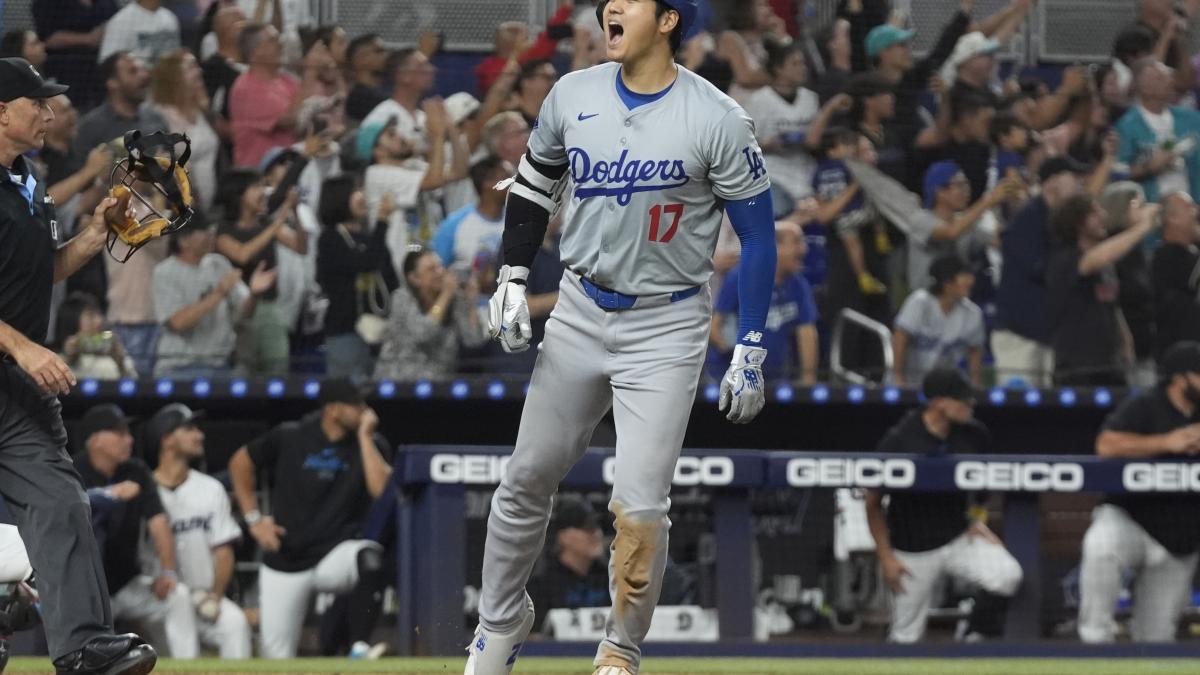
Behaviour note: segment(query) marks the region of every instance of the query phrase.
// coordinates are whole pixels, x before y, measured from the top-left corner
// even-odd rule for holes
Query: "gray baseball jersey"
[[[547,165],[568,164],[573,191],[565,210],[561,248],[562,261],[568,268],[602,286],[633,296],[677,292],[705,283],[712,273],[712,259],[722,219],[723,202],[752,198],[771,187],[751,120],[737,103],[695,74],[680,66],[677,81],[663,97],[630,111],[617,89],[620,64],[610,63],[565,75],[549,93],[528,143],[532,158]]]

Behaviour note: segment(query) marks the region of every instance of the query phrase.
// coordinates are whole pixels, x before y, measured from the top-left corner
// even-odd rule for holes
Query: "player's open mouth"
[[[615,22],[610,21],[608,25],[608,47],[611,49],[619,45],[622,40],[624,32],[623,26]]]

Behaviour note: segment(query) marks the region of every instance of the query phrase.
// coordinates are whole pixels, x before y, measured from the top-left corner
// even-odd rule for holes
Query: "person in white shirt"
[[[364,119],[361,126],[373,124],[385,124],[395,117],[398,131],[406,138],[419,139],[422,146],[427,143],[425,129],[425,114],[421,108],[421,101],[432,88],[437,69],[422,52],[415,49],[403,49],[392,53],[387,59],[384,72],[392,78],[393,89],[391,97],[378,104]]]
[[[97,60],[102,63],[110,54],[122,51],[126,52],[148,66],[154,64],[160,56],[181,46],[181,38],[179,22],[174,13],[162,6],[161,0],[137,0],[131,2],[113,16],[106,25]]]
[[[472,269],[479,254],[484,253],[495,259],[499,252],[503,229],[503,219],[507,192],[490,189],[516,172],[513,166],[494,156],[488,156],[472,165],[469,172],[473,185],[479,196],[478,201],[450,215],[440,226],[433,239],[432,246],[444,265],[458,271],[466,271]]]
[[[807,81],[807,69],[803,52],[799,43],[783,46],[769,45],[765,68],[771,79],[769,86],[763,87],[750,94],[745,104],[746,111],[755,121],[756,131],[773,184],[783,190],[796,202],[812,195],[812,179],[816,164],[806,146],[807,133],[821,107],[816,93],[802,86]]]
[[[221,659],[243,659],[251,657],[251,631],[243,610],[224,594],[234,574],[235,560],[233,545],[243,534],[233,517],[229,498],[225,489],[216,479],[190,468],[190,463],[204,456],[204,434],[196,424],[198,415],[181,403],[172,403],[159,410],[146,424],[145,432],[148,443],[159,450],[159,462],[154,474],[160,499],[171,525],[180,580],[190,590],[197,617],[196,623],[201,643],[218,650]]]
[[[928,373],[936,368],[957,368],[960,361],[966,359],[972,385],[981,386],[983,347],[985,336],[982,310],[969,297],[975,278],[966,263],[956,255],[949,254],[935,259],[928,270],[934,281],[930,289],[917,289],[907,298],[896,317],[893,338],[894,364],[894,383],[899,386],[918,385]]]

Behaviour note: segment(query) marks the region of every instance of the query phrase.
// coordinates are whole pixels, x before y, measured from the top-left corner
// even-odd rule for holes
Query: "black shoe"
[[[2,636],[0,639],[0,673],[3,673],[9,659],[9,652],[10,648],[8,636]]]
[[[54,661],[57,674],[90,675],[145,675],[153,670],[157,660],[157,655],[154,649],[135,634],[130,633],[122,635],[102,636],[91,639],[83,648]]]

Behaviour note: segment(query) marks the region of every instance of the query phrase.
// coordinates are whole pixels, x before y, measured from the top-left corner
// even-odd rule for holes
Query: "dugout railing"
[[[1186,641],[1173,645],[1117,644],[1099,648],[1068,640],[1042,641],[1040,615],[1043,599],[1040,541],[1043,524],[1038,499],[1044,494],[1200,492],[1200,461],[1125,461],[1088,456],[968,455],[938,457],[869,453],[710,450],[683,452],[673,483],[678,488],[711,491],[711,529],[717,540],[714,602],[719,618],[720,641],[712,643],[653,644],[646,649],[651,654],[699,655],[704,654],[797,656],[910,655],[951,652],[965,655],[1062,656],[1200,656],[1200,644]],[[1003,492],[1003,540],[1022,566],[1025,580],[1010,605],[1004,641],[979,645],[936,645],[894,646],[881,643],[808,641],[754,642],[755,548],[751,493],[757,490],[803,490],[882,487],[891,490],[955,490]],[[466,505],[468,489],[493,488],[500,480],[510,448],[470,446],[409,446],[397,461],[394,484],[398,552],[396,581],[400,612],[397,622],[397,649],[401,654],[452,655],[460,653],[469,629],[463,615],[463,591],[467,566]],[[561,484],[564,490],[603,490],[610,487],[614,452],[607,449],[591,449]],[[595,648],[593,644],[537,642],[529,644],[530,653],[583,655]]]

